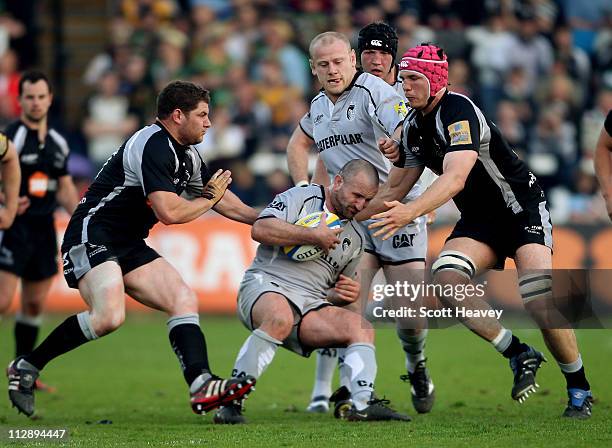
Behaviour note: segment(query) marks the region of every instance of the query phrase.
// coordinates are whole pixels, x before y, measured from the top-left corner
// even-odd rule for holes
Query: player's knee
[[[355,313],[357,316],[352,316],[350,324],[347,328],[344,341],[347,346],[354,343],[365,343],[374,344],[375,332],[371,323],[364,319],[359,315]]]
[[[43,309],[42,305],[42,301],[31,301],[27,302],[23,301],[22,304],[22,313],[27,316],[33,317],[37,317],[41,314]]]
[[[91,320],[93,329],[97,336],[101,337],[114,331],[122,325],[125,319],[125,311],[123,307],[119,309],[107,309],[101,313],[92,312]]]
[[[172,299],[168,310],[165,310],[173,315],[177,315],[198,313],[198,298],[194,291],[185,284],[180,286]]]
[[[259,327],[260,328],[274,338],[281,341],[287,338],[291,332],[294,324],[293,315],[290,313],[279,313],[279,314],[267,316]]]

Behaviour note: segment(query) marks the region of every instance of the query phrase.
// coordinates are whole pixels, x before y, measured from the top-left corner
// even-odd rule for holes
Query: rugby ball
[[[283,247],[283,250],[286,255],[294,261],[301,262],[313,260],[317,259],[323,254],[323,250],[319,246],[311,245],[290,245]],[[293,224],[312,228],[318,226],[323,212],[314,212],[303,217]],[[336,228],[341,227],[341,222],[337,215],[326,211],[326,223],[329,228]]]

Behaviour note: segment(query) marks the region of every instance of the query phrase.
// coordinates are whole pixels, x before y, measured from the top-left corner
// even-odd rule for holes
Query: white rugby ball
[[[319,246],[313,245],[290,245],[283,247],[283,250],[286,255],[294,261],[301,262],[313,260],[318,258],[322,255],[323,251]],[[296,225],[313,228],[318,226],[323,212],[315,212],[305,216],[294,223]],[[326,223],[329,228],[336,228],[341,227],[341,222],[338,216],[330,212],[326,212]]]

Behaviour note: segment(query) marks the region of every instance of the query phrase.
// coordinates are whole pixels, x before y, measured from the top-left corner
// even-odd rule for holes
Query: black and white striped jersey
[[[19,156],[21,172],[20,196],[27,196],[30,201],[30,205],[23,216],[31,216],[52,215],[58,204],[56,198],[59,178],[68,174],[67,165],[69,150],[67,142],[55,129],[49,128],[44,142],[39,141],[38,130],[29,129],[22,121],[18,120],[8,126],[5,133],[13,143]]]
[[[211,177],[206,166],[197,152],[192,146],[181,146],[159,122],[138,130],[109,158],[94,180],[72,217],[64,237],[63,248],[86,242],[97,243],[122,243],[146,238],[150,230],[158,221],[147,198],[150,193],[157,191],[169,191],[179,195],[184,192],[197,196],[201,194],[203,187]]]
[[[474,103],[463,95],[452,92],[447,92],[433,110],[425,116],[414,110],[410,110],[404,123],[401,144],[401,159],[395,165],[405,167],[426,166],[439,176],[443,171],[443,161],[446,154],[453,151],[472,150],[478,152],[478,158],[467,179],[463,190],[453,198],[460,212],[477,212],[509,209],[516,215],[529,206],[536,205],[544,199],[544,194],[535,177],[529,170],[526,164],[517,156],[494,123],[488,120]]]

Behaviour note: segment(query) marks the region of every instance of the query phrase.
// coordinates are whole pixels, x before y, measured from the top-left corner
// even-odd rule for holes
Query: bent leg
[[[123,323],[125,314],[123,284],[120,267],[114,261],[107,261],[91,269],[79,282],[79,289],[84,300],[89,305],[90,310],[72,316],[67,319],[54,330],[49,335],[31,354],[24,356],[25,360],[40,370],[51,360],[87,342],[109,333],[117,328]]]
[[[157,258],[152,261],[143,265],[124,275],[124,279],[127,293],[136,300],[145,305],[154,309],[160,310],[170,315],[167,322],[170,343],[179,361],[186,382],[193,390],[198,389],[201,385],[212,377],[210,370],[205,339],[200,327],[197,296],[184,281],[176,269],[163,258]]]
[[[252,322],[254,329],[241,348],[234,365],[232,376],[237,377],[248,375],[258,378],[272,362],[277,349],[290,334],[294,323],[293,311],[287,299],[278,293],[266,292],[257,299],[251,310]]]

